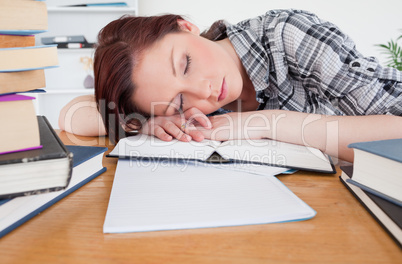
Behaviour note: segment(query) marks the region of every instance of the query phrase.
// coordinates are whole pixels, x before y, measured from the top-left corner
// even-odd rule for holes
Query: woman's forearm
[[[250,139],[269,138],[285,142],[317,148],[332,156],[340,158],[347,161],[353,161],[353,150],[347,147],[350,143],[357,142],[396,138],[402,138],[402,117],[381,115],[365,116],[329,116],[280,110],[264,110],[260,111],[248,112],[239,113],[235,112],[210,118],[213,129],[203,131],[206,138],[220,140],[237,139],[235,138]]]
[[[286,111],[271,111],[267,110],[264,114],[271,120],[271,126],[268,133],[271,138],[281,141],[302,145],[308,145],[319,149],[334,157],[338,157],[347,161],[353,161],[353,150],[347,147],[351,143],[356,142],[398,138],[402,138],[402,117],[383,115],[361,116],[329,116]]]
[[[93,95],[84,95],[86,96],[81,96],[74,99],[64,106],[60,112],[58,124],[59,123],[59,128],[73,134],[85,136],[101,136],[106,135],[106,131],[100,114],[98,111],[95,100]]]

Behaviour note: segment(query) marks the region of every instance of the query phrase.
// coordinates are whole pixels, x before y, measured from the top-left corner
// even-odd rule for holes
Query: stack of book
[[[8,198],[62,189],[66,187],[71,177],[71,163],[72,157],[55,133],[45,117],[37,117],[33,101],[34,97],[26,96],[26,92],[31,92],[45,87],[45,78],[44,69],[58,66],[57,47],[50,45],[41,46],[35,45],[35,35],[47,29],[47,10],[45,2],[31,0],[27,1],[18,1],[0,0],[0,107],[0,142],[0,198]]]
[[[340,179],[369,212],[390,235],[401,248],[402,246],[402,179],[401,175],[402,167],[402,139],[396,139],[366,142],[354,143],[348,146],[354,149],[355,157],[353,166],[347,166],[341,167],[342,171]]]
[[[107,148],[65,146],[44,116],[37,116],[33,102],[34,97],[26,96],[31,92],[44,91],[45,83],[45,69],[58,66],[57,49],[56,45],[36,45],[35,36],[47,29],[47,8],[45,2],[32,0],[17,1],[13,0],[0,0],[0,128],[0,237],[1,237],[86,183],[106,170],[102,165],[103,154]]]

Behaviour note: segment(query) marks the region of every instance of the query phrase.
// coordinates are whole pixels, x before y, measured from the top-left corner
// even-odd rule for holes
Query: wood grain
[[[248,226],[153,232],[117,234],[103,234],[102,229],[114,176],[117,160],[113,158],[104,158],[104,164],[108,171],[4,237],[0,241],[0,263],[7,263],[321,263],[402,263],[402,252],[381,227],[342,184],[339,179],[340,171],[338,166],[337,173],[332,175],[304,172],[298,172],[292,175],[279,176],[280,180],[299,197],[317,211],[316,217],[307,221]],[[106,138],[84,138],[57,131],[65,144],[96,145],[107,146],[111,150],[112,146]]]

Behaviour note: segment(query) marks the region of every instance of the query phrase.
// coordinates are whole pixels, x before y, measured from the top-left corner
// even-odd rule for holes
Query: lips
[[[225,99],[228,93],[228,89],[227,85],[225,81],[225,79],[223,79],[221,90],[218,98],[218,101],[221,101]]]

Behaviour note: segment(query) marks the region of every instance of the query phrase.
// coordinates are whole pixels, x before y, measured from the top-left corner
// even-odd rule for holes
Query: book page
[[[264,176],[268,176],[272,175],[272,176],[285,173],[293,173],[290,169],[283,167],[267,166],[262,164],[246,163],[237,163],[230,162],[226,163],[220,163],[218,164],[212,163],[208,165],[219,169],[238,171],[241,172],[245,172]]]
[[[277,166],[296,168],[311,169],[322,171],[332,171],[332,166],[327,156],[323,154],[320,150],[309,147],[292,144],[266,139],[260,140],[234,140],[223,142],[216,151],[225,159],[232,160],[266,164]]]
[[[223,170],[210,167],[203,163],[193,163],[181,162],[167,163],[138,160],[131,161],[119,159],[104,225],[104,233],[133,232],[229,226],[271,223],[309,219],[315,215],[315,211],[296,196],[276,178],[272,176],[262,176],[240,172]]]
[[[219,141],[205,140],[201,142],[192,141],[188,142],[182,142],[176,139],[169,141],[163,141],[155,137],[141,134],[129,137],[120,140],[116,146],[109,155],[112,156],[123,157],[127,158],[132,157],[161,158],[180,159],[191,159],[205,161],[210,157],[220,143]]]

